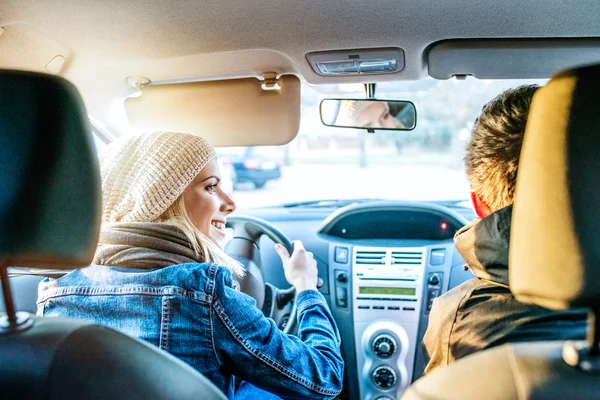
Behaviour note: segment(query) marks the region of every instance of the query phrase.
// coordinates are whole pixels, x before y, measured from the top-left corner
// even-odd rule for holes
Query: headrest
[[[520,159],[512,221],[509,263],[509,279],[511,290],[519,300],[549,308],[562,309],[577,306],[600,307],[600,181],[595,180],[600,177],[600,65],[566,71],[554,76],[548,84],[536,92],[531,106]]]
[[[100,181],[95,152],[87,115],[81,97],[74,86],[60,77],[42,74],[0,70],[0,267],[8,265],[62,269],[88,265],[92,260],[98,238],[101,207]]]

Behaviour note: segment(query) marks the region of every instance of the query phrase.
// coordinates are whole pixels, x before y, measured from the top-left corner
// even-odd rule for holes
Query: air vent
[[[357,251],[356,256],[356,265],[385,265],[386,261],[386,251]]]
[[[391,255],[391,264],[397,266],[404,266],[402,265],[410,266],[421,265],[422,261],[422,252],[411,252],[397,251],[393,251]]]

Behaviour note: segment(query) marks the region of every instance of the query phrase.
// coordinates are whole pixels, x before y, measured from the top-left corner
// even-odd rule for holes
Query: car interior
[[[590,310],[587,341],[545,341],[509,344],[478,353],[432,373],[415,384],[404,396],[408,399],[436,398],[439,388],[444,387],[444,398],[462,399],[466,390],[475,398],[500,399],[504,398],[553,399],[596,398],[598,381],[598,341],[596,265],[597,246],[595,205],[599,198],[584,180],[588,180],[598,165],[598,140],[596,134],[599,118],[594,109],[598,103],[595,98],[599,84],[597,76],[599,65],[566,71],[558,75],[540,90],[530,111],[521,156],[512,223],[509,273],[512,293],[521,301],[556,310],[585,306]],[[533,234],[537,240],[528,240]]]
[[[3,71],[0,76],[2,115],[2,155],[5,163],[2,169],[2,238],[0,250],[2,285],[6,308],[0,319],[1,341],[0,380],[4,398],[58,399],[128,397],[159,399],[168,398],[190,398],[204,392],[208,398],[225,398],[209,381],[185,363],[151,345],[87,321],[57,318],[37,318],[26,312],[15,312],[6,265],[28,265],[59,270],[90,265],[99,234],[100,194],[100,178],[85,108],[76,88],[63,78],[21,71]],[[14,281],[19,292],[33,289],[29,285],[21,287],[19,281]]]
[[[137,132],[172,130],[202,135],[224,154],[234,148],[301,152],[319,146],[321,159],[340,159],[350,154],[342,142],[371,143],[374,156],[360,159],[360,167],[292,164],[257,155],[258,165],[246,164],[257,181],[249,188],[239,189],[238,210],[226,221],[232,235],[225,251],[242,261],[248,272],[240,287],[286,334],[296,333],[294,291],[289,287],[272,243],[292,248],[291,240],[301,240],[317,261],[320,291],[326,299],[340,331],[345,365],[342,399],[526,399],[599,397],[598,302],[597,210],[600,194],[590,181],[598,169],[600,142],[597,138],[600,47],[600,1],[584,0],[569,3],[534,0],[424,2],[420,1],[336,2],[261,1],[167,2],[131,0],[98,2],[7,0],[0,5],[0,274],[4,300],[0,308],[0,392],[19,399],[111,398],[225,398],[207,378],[164,351],[91,322],[35,316],[38,283],[46,277],[57,277],[92,262],[100,227],[100,179],[95,154],[110,143]],[[460,110],[460,99],[478,96],[477,88],[489,88],[469,106],[477,111],[504,86],[528,81],[544,84],[532,106],[520,163],[510,247],[510,288],[519,301],[553,309],[590,308],[589,341],[510,344],[478,353],[423,377],[426,360],[421,347],[433,300],[473,277],[453,244],[454,233],[474,219],[462,170],[439,173],[430,164],[443,156],[418,151],[412,140],[440,125],[430,125],[429,112],[440,111],[441,118],[462,113],[466,122],[476,116]],[[383,100],[399,114],[394,128],[353,125],[334,116],[346,103]],[[402,177],[372,161],[393,146],[394,137],[406,140],[402,152],[392,158],[403,164]],[[464,148],[464,122],[451,126],[448,148]],[[427,99],[446,86],[453,90],[434,111]],[[362,171],[376,176],[371,187]]]

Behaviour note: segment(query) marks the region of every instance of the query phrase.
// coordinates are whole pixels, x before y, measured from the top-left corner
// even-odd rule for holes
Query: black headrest
[[[76,88],[65,79],[51,75],[14,71],[0,70],[0,266],[5,265],[56,268],[70,268],[87,265],[91,262],[98,237],[101,208],[100,180],[91,131],[83,102]]]
[[[532,103],[520,159],[512,221],[509,266],[510,288],[519,300],[551,308],[561,309],[576,306],[600,307],[600,181],[595,180],[600,176],[600,64],[567,71],[556,75],[547,85],[536,92]]]

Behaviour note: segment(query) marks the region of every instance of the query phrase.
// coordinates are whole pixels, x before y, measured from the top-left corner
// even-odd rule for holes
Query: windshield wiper
[[[306,207],[314,208],[323,207],[333,207],[337,208],[346,206],[351,204],[355,204],[368,202],[375,201],[380,201],[383,199],[371,198],[364,198],[362,199],[332,199],[318,200],[298,202],[288,203],[282,205],[281,207],[287,208]]]

